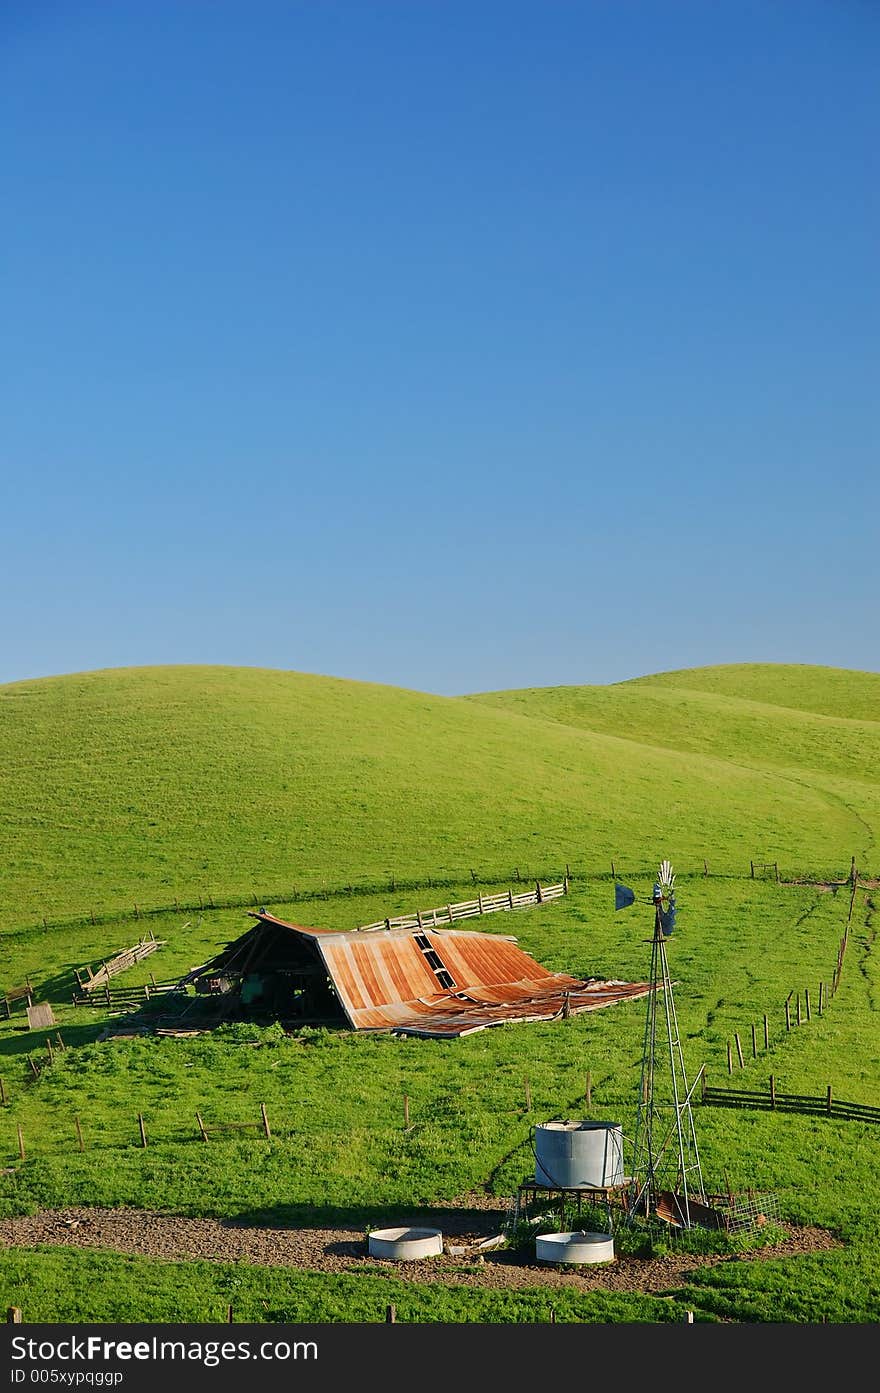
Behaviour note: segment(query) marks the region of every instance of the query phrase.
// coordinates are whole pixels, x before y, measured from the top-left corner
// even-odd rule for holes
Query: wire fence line
[[[785,1033],[813,1020],[814,1005],[818,1017],[822,1016],[839,988],[848,946],[858,888],[874,889],[873,881],[861,877],[853,859],[849,883],[851,887],[846,923],[838,947],[836,963],[828,986],[824,980],[819,980],[816,995],[811,999],[809,987],[790,991],[783,1004]],[[772,1048],[768,1015],[764,1013],[760,1025],[750,1022],[751,1042],[751,1059],[757,1059],[760,1051]],[[727,1075],[733,1074],[735,1058],[740,1069],[745,1068],[746,1056],[739,1031],[734,1031],[732,1039],[727,1039]]]
[[[615,858],[607,862],[608,869],[595,865],[585,866],[561,857],[555,865],[526,868],[523,864],[503,871],[498,867],[448,869],[432,874],[399,877],[393,871],[382,877],[354,874],[347,880],[304,884],[293,882],[257,891],[186,890],[160,904],[146,905],[138,902],[98,911],[90,908],[61,918],[32,910],[33,918],[19,927],[0,932],[0,942],[28,934],[92,925],[97,926],[167,915],[282,904],[305,903],[339,898],[459,887],[467,883],[491,886],[564,880],[583,883],[625,879],[645,880],[656,876],[656,865]],[[678,866],[678,881],[696,878],[769,880],[784,886],[819,886],[837,889],[853,883],[855,857],[849,869],[836,867],[781,868],[779,863],[750,859],[747,871],[744,863],[721,864],[701,858],[689,866]],[[877,883],[870,877],[861,882],[873,888]]]

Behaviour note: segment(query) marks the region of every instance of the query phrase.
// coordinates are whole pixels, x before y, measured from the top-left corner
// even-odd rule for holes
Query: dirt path
[[[443,1255],[405,1264],[369,1256],[364,1231],[348,1229],[304,1229],[263,1227],[211,1219],[189,1218],[131,1209],[71,1208],[0,1220],[0,1246],[17,1247],[51,1244],[170,1260],[202,1259],[270,1266],[291,1266],[314,1272],[343,1273],[378,1272],[419,1281],[493,1288],[551,1287],[653,1293],[675,1290],[693,1270],[739,1259],[714,1255],[678,1254],[650,1259],[616,1256],[612,1263],[566,1269],[538,1263],[532,1255],[502,1249],[478,1253],[476,1243],[499,1232],[507,1209],[472,1195],[456,1206],[419,1212],[418,1216],[389,1217],[389,1226],[408,1222],[441,1228],[446,1248]],[[794,1256],[842,1246],[832,1235],[818,1228],[789,1228],[786,1240],[746,1255],[748,1261]],[[450,1246],[467,1248],[465,1253],[449,1253]]]

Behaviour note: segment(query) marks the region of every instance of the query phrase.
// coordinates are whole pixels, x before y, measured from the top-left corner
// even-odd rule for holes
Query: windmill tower
[[[639,1101],[634,1139],[633,1169],[629,1205],[629,1215],[659,1213],[682,1228],[693,1227],[693,1205],[705,1206],[706,1198],[690,1100],[697,1081],[689,1086],[683,1057],[666,952],[666,940],[675,926],[675,877],[669,860],[662,861],[653,889],[654,927],[651,943],[650,991],[647,1000]]]

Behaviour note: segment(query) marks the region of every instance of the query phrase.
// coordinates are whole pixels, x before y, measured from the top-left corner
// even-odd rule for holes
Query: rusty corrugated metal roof
[[[416,930],[336,931],[293,925],[264,912],[253,917],[313,940],[349,1023],[356,1029],[393,1031],[424,1036],[453,1037],[506,1022],[543,1020],[588,1011],[649,994],[651,984],[576,978],[548,970],[520,949],[512,936],[457,930]]]

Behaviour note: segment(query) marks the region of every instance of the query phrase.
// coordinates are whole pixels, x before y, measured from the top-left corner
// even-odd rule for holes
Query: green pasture
[[[403,1280],[395,1269],[333,1275],[304,1272],[284,1267],[257,1267],[207,1261],[158,1261],[45,1247],[0,1253],[0,1291],[26,1293],[29,1320],[53,1322],[61,1308],[70,1323],[222,1323],[232,1305],[235,1322],[255,1324],[384,1323],[389,1303],[395,1306],[397,1321],[412,1323],[539,1323],[554,1318],[561,1323],[681,1322],[685,1309],[674,1299],[613,1292],[581,1293],[563,1288],[490,1289],[442,1281],[443,1258],[432,1259],[435,1281]],[[700,1320],[716,1319],[698,1309]]]
[[[192,1039],[97,1040],[108,1012],[64,1004],[69,975],[97,931],[88,925],[63,946],[53,932],[25,934],[37,996],[56,996],[57,1027],[68,1046],[48,1065],[43,1032],[23,1030],[20,1012],[0,1027],[0,1057],[8,1102],[0,1117],[0,1213],[77,1204],[120,1205],[287,1225],[383,1225],[477,1190],[509,1198],[533,1171],[532,1128],[553,1117],[590,1115],[620,1122],[628,1139],[636,1116],[645,1002],[627,1003],[564,1021],[495,1028],[451,1042],[306,1028],[287,1036],[278,1026],[231,1025]],[[878,985],[872,895],[858,891],[840,988],[817,1014],[819,982],[828,992],[849,907],[850,890],[693,874],[678,881],[679,921],[668,948],[685,1057],[691,1076],[704,1064],[712,1084],[764,1089],[772,1072],[780,1090],[822,1096],[830,1082],[838,1099],[875,1103],[880,1066],[875,1022]],[[861,1122],[697,1106],[698,1139],[708,1188],[770,1190],[788,1221],[822,1224],[844,1238],[843,1251],[786,1263],[785,1307],[794,1319],[822,1319],[829,1309],[827,1289],[841,1282],[852,1320],[876,1318],[878,1220],[868,1196],[878,1158],[877,1129]],[[638,903],[615,913],[611,879],[574,883],[567,899],[539,908],[485,917],[483,929],[515,933],[520,944],[546,965],[588,976],[642,980],[649,967],[650,880],[631,876]],[[168,943],[126,976],[185,970],[248,925],[245,911],[209,911],[194,921],[172,914],[158,925]],[[701,1273],[707,1316],[780,1308],[764,1263],[743,1260],[756,1282],[738,1286]],[[310,903],[309,923],[340,928],[415,906],[405,893],[391,899],[346,895]],[[785,997],[810,990],[813,1017],[786,1031]],[[195,1113],[207,1123],[254,1122],[252,1129],[201,1139]],[[52,1291],[53,1260],[34,1254],[39,1290]],[[746,1060],[727,1073],[727,1044],[739,1032]],[[571,1319],[643,1318],[608,1315],[600,1302],[593,1316],[572,1307]],[[260,1102],[266,1105],[272,1137],[260,1133]],[[127,921],[119,922],[113,946],[124,947]],[[28,1053],[45,1065],[36,1079],[27,1063]],[[589,1115],[584,1102],[587,1069],[593,1098]],[[705,1303],[689,1289],[688,1306],[702,1311]],[[294,919],[294,905],[276,904],[275,912]],[[751,1023],[757,1025],[757,1058],[751,1058]],[[148,1146],[142,1147],[137,1114],[144,1118]],[[763,1044],[763,1014],[768,1015],[769,1049]],[[74,1117],[79,1119],[85,1148],[80,1152]],[[27,1155],[18,1156],[19,1124]],[[157,1263],[158,1303],[164,1279]],[[362,1312],[361,1292],[350,1309]]]
[[[663,730],[658,726],[658,687],[632,685],[637,695],[593,723],[566,723],[513,698],[503,705],[294,673],[244,668],[174,667],[114,670],[0,686],[0,822],[4,851],[0,897],[0,930],[180,903],[187,906],[353,884],[388,885],[394,879],[426,884],[429,877],[533,875],[548,869],[606,870],[613,858],[646,869],[668,854],[684,866],[741,872],[752,858],[787,868],[845,874],[854,854],[862,865],[873,863],[878,800],[857,773],[862,751],[876,762],[876,739],[863,714],[842,735],[844,755],[832,757],[833,730],[812,758],[815,718],[767,705],[761,718],[779,758],[765,764],[751,753],[755,730],[754,702],[744,697],[742,719],[730,717],[728,694],[684,701],[692,715]],[[852,706],[861,713],[870,700],[855,676]],[[626,685],[601,690],[615,701]]]
[[[646,1005],[639,1000],[557,1022],[498,1027],[450,1042],[238,1023],[195,1038],[99,1039],[112,1016],[105,1006],[73,1007],[74,975],[152,933],[163,945],[112,985],[176,980],[251,926],[247,909],[263,905],[295,923],[340,929],[570,872],[570,894],[553,905],[484,917],[481,930],[511,934],[545,966],[582,976],[642,981],[649,970],[653,868],[666,855],[677,869],[678,923],[668,949],[685,1060],[692,1078],[704,1066],[711,1086],[783,1091],[877,1106],[880,1057],[876,890],[862,883],[855,894],[840,988],[829,994],[850,905],[850,859],[867,882],[878,874],[878,675],[783,667],[704,669],[600,688],[561,688],[453,699],[293,673],[192,667],[94,673],[0,687],[0,824],[5,839],[0,898],[0,995],[28,980],[57,1017],[52,1030],[29,1030],[22,1007],[0,1022],[0,1214],[77,1204],[116,1205],[284,1225],[385,1225],[480,1190],[508,1200],[534,1171],[533,1126],[556,1116],[612,1119],[633,1135]],[[762,1261],[744,1253],[714,1269],[696,1270],[662,1298],[553,1293],[559,1321],[678,1320],[683,1303],[703,1320],[875,1322],[880,1316],[880,1215],[874,1200],[879,1128],[838,1118],[695,1103],[703,1172],[709,1189],[770,1190],[785,1220],[826,1227],[844,1246],[815,1256]],[[483,1292],[376,1271],[339,1277],[205,1262],[180,1264],[44,1249],[0,1253],[0,1296],[32,1320],[222,1320],[231,1294],[248,1321],[381,1320],[388,1301],[408,1320],[548,1320],[546,1292]],[[638,897],[631,909],[614,912],[611,864]],[[254,1127],[201,1139],[195,1113],[209,1126],[246,1121]],[[738,1033],[745,1059],[728,1074],[728,1048]],[[272,1125],[268,1140],[259,1128],[261,1102]],[[794,1020],[809,991],[812,1019]]]

